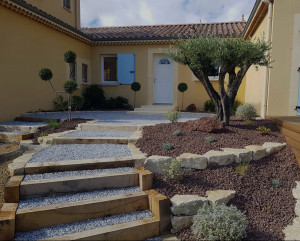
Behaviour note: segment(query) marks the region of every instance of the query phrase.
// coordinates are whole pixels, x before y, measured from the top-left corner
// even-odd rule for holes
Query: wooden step
[[[135,211],[140,211],[148,209],[148,198],[147,194],[143,192],[138,193],[124,194],[115,196],[105,197],[88,200],[84,200],[76,202],[60,204],[26,209],[17,210],[16,217],[16,231],[21,232],[39,229],[56,225],[83,221],[88,219],[92,219],[116,215],[123,213],[127,213]]]
[[[298,142],[300,142],[300,134],[292,131],[290,130],[279,126],[278,128],[282,134],[286,137],[288,137]]]
[[[23,181],[20,186],[20,198],[25,199],[54,194],[62,193],[79,192],[83,192],[102,189],[114,188],[135,186],[139,186],[139,174],[136,172],[121,172],[119,173],[115,173],[101,174],[81,176],[49,179],[27,181],[25,182]]]
[[[159,220],[156,218],[150,218],[148,219],[144,219],[126,223],[114,225],[96,229],[90,230],[85,231],[62,236],[50,238],[51,239],[44,239],[49,241],[60,240],[144,240],[155,237],[159,236]]]

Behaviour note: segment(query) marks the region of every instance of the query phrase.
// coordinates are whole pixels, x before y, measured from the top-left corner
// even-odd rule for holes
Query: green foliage
[[[71,94],[75,91],[78,86],[77,82],[73,80],[69,80],[65,82],[64,87],[65,91],[69,94]]]
[[[47,135],[47,133],[43,131],[44,132],[41,132],[39,136],[42,137],[48,136]]]
[[[265,135],[269,133],[270,132],[271,132],[270,128],[264,127],[266,126],[259,126],[259,127],[255,129],[258,131],[263,135]]]
[[[54,106],[54,110],[59,111],[65,110],[68,106],[68,101],[64,101],[64,97],[61,95],[60,95],[56,97],[53,102]]]
[[[193,232],[199,240],[242,240],[246,235],[246,231],[247,225],[246,216],[235,207],[231,206],[229,207],[223,204],[219,205],[216,204],[212,205],[206,203],[201,207],[199,209],[197,215],[194,216],[193,220],[193,224],[191,228]]]
[[[47,81],[52,79],[53,75],[53,74],[51,70],[47,68],[44,68],[40,70],[39,75],[42,80]]]
[[[244,162],[240,164],[240,165],[236,167],[236,172],[240,174],[240,175],[244,175],[248,168],[250,161],[246,161],[248,162]]]
[[[252,125],[253,127],[253,121],[251,120],[246,120],[246,125],[251,127]]]
[[[141,87],[141,84],[137,82],[135,82],[131,84],[131,90],[136,91],[134,92],[140,91]]]
[[[173,144],[168,143],[164,143],[163,146],[163,150],[170,150],[174,149],[174,148]]]
[[[239,102],[241,101],[235,100],[233,106],[232,111],[232,115],[235,115],[236,113],[236,111],[238,107],[239,106],[243,103]]]
[[[188,89],[188,85],[185,83],[179,83],[178,85],[178,89],[180,92],[184,92]]]
[[[71,97],[71,105],[72,109],[77,110],[83,109],[82,108],[84,104],[84,100],[83,96],[79,95],[75,95]]]
[[[180,130],[176,130],[175,131],[174,130],[172,134],[174,135],[172,136],[181,136],[182,134]]]
[[[210,136],[208,136],[204,138],[205,142],[207,142],[211,143],[216,141],[214,137]]]
[[[282,185],[278,179],[272,179],[271,182],[273,186],[277,188],[282,187]]]
[[[106,108],[111,109],[132,109],[132,107],[129,103],[128,99],[121,96],[117,96],[119,97],[113,98],[111,97],[106,103]]]
[[[64,53],[64,59],[66,63],[74,63],[76,61],[76,57],[77,57],[75,53],[72,51],[70,50]]]
[[[166,115],[166,120],[168,120],[172,123],[176,123],[178,120],[180,116],[178,111],[169,111]]]
[[[99,109],[104,108],[106,103],[103,89],[99,86],[101,85],[92,85],[85,89],[85,90],[83,94],[84,100],[84,108],[87,109]]]
[[[166,175],[168,179],[175,181],[181,181],[183,178],[183,173],[184,173],[181,167],[180,161],[176,159],[173,159],[171,163],[167,163],[164,165],[164,169],[163,171]]]
[[[59,125],[59,123],[55,120],[50,120],[48,122],[48,126],[52,129],[54,129],[52,130],[58,129]]]
[[[238,138],[242,138],[243,134],[241,132],[237,132],[236,134]]]
[[[244,120],[250,120],[254,119],[257,114],[256,110],[254,106],[250,104],[243,104],[239,106],[236,111],[236,116]]]
[[[207,112],[215,112],[215,106],[212,100],[208,100],[204,102],[204,110]]]

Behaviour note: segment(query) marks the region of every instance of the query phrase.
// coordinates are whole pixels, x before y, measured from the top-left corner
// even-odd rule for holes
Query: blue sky
[[[120,26],[135,25],[171,24],[188,23],[240,21],[243,13],[247,21],[256,0],[81,0],[81,25],[84,27]]]

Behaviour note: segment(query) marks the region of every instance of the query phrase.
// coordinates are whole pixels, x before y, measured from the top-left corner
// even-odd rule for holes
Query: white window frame
[[[116,85],[118,84],[118,80],[114,81],[105,81],[104,78],[104,59],[107,57],[116,57],[117,59],[117,54],[112,54],[110,55],[101,55],[101,84],[104,85]]]
[[[89,70],[88,64],[82,63],[81,68],[82,68],[81,71],[81,78],[82,84],[88,84],[89,83],[88,78],[89,80],[89,72],[88,74]],[[83,69],[84,65],[86,68],[86,79],[84,82],[83,75]]]
[[[68,0],[63,0],[63,8],[69,11],[71,11],[71,4],[71,0],[69,0],[69,5],[70,8],[67,8],[67,7],[66,3],[65,5],[66,1],[68,1]]]

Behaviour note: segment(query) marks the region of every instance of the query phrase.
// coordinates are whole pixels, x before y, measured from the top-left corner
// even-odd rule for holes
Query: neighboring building
[[[254,104],[262,117],[267,116],[293,116],[300,115],[300,108],[298,114],[295,107],[300,105],[300,91],[299,74],[298,70],[300,66],[300,0],[275,0],[271,1],[265,0],[257,0],[246,26],[244,33],[244,38],[250,38],[254,39],[263,36],[272,43],[272,49],[270,53],[272,63],[271,68],[267,67],[259,67],[258,72],[253,66],[248,72],[246,78],[245,102]]]

